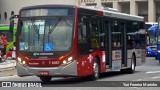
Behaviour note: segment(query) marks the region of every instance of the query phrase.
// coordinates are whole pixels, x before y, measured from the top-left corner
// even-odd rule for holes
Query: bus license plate
[[[45,76],[49,75],[49,71],[39,71],[39,75],[44,76]]]

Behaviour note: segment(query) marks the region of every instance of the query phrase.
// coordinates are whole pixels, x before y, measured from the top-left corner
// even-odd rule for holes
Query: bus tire
[[[135,72],[136,60],[135,55],[132,55],[131,63],[131,67],[129,68],[128,69],[128,73],[132,74],[133,73]]]
[[[93,75],[89,76],[89,80],[93,80],[91,81],[96,80],[99,78],[100,70],[100,66],[99,62],[97,58],[95,58],[93,65]]]
[[[45,83],[49,83],[51,81],[52,77],[50,76],[41,76],[39,77],[41,81]]]
[[[121,69],[121,73],[125,74],[129,74],[127,73],[131,74],[135,72],[135,62],[136,58],[135,60],[135,55],[132,55],[131,63],[131,67],[126,69]]]

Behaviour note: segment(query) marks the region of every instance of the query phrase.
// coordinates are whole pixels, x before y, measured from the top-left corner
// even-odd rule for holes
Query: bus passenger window
[[[121,41],[122,34],[119,28],[119,26],[120,26],[118,21],[113,21],[112,23],[113,27],[112,25],[112,32],[111,30],[112,36],[112,47],[115,48],[120,48],[122,46]]]
[[[94,17],[92,18],[91,18],[89,26],[90,30],[90,34],[91,40],[90,38],[91,42],[91,48],[98,48],[99,46],[98,36],[99,36],[98,26],[98,22],[96,18]]]

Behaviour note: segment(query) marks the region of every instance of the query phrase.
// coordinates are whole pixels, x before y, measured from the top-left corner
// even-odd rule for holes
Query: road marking
[[[131,80],[134,81],[142,81],[142,79],[138,79],[136,80]]]
[[[154,73],[160,73],[160,71],[150,71],[146,72],[147,74]]]
[[[149,77],[148,77],[140,79],[134,80],[131,81],[149,81],[147,80],[151,81],[153,79],[160,79],[160,75],[157,76]]]
[[[131,87],[129,88],[140,89],[139,87],[138,87]]]
[[[82,90],[78,88],[77,88],[76,90]]]
[[[160,76],[154,76],[156,77],[152,77],[152,79],[160,79]]]

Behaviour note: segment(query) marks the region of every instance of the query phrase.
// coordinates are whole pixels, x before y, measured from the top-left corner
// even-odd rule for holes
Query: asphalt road
[[[65,90],[63,89],[70,90],[99,90],[97,89],[106,90],[129,90],[127,89],[136,90],[151,90],[151,89],[155,90],[159,90],[160,87],[136,87],[138,86],[132,87],[115,87],[119,85],[122,86],[125,82],[127,85],[130,81],[131,83],[134,82],[143,81],[143,82],[150,81],[149,82],[154,81],[159,81],[160,83],[160,66],[158,62],[159,61],[154,60],[154,58],[147,58],[146,61],[146,63],[140,66],[137,66],[136,68],[136,72],[133,74],[126,74],[118,72],[108,72],[100,75],[100,78],[96,81],[90,81],[86,78],[52,78],[52,80],[51,82],[46,84],[42,83],[41,82],[39,78],[35,76],[19,77],[15,74],[16,70],[13,71],[14,75],[4,77],[0,77],[0,81],[23,81],[21,82],[27,81],[31,82],[33,81],[36,83],[41,83],[43,87],[44,87],[48,90],[50,89],[55,90]],[[33,90],[44,90],[44,88],[33,88]],[[0,88],[0,90],[7,90],[10,88]],[[12,89],[18,90],[21,88],[14,88]],[[28,90],[31,88],[24,88]],[[121,81],[123,82],[118,82]],[[147,84],[149,83],[147,82]],[[112,87],[109,87],[110,86]]]

